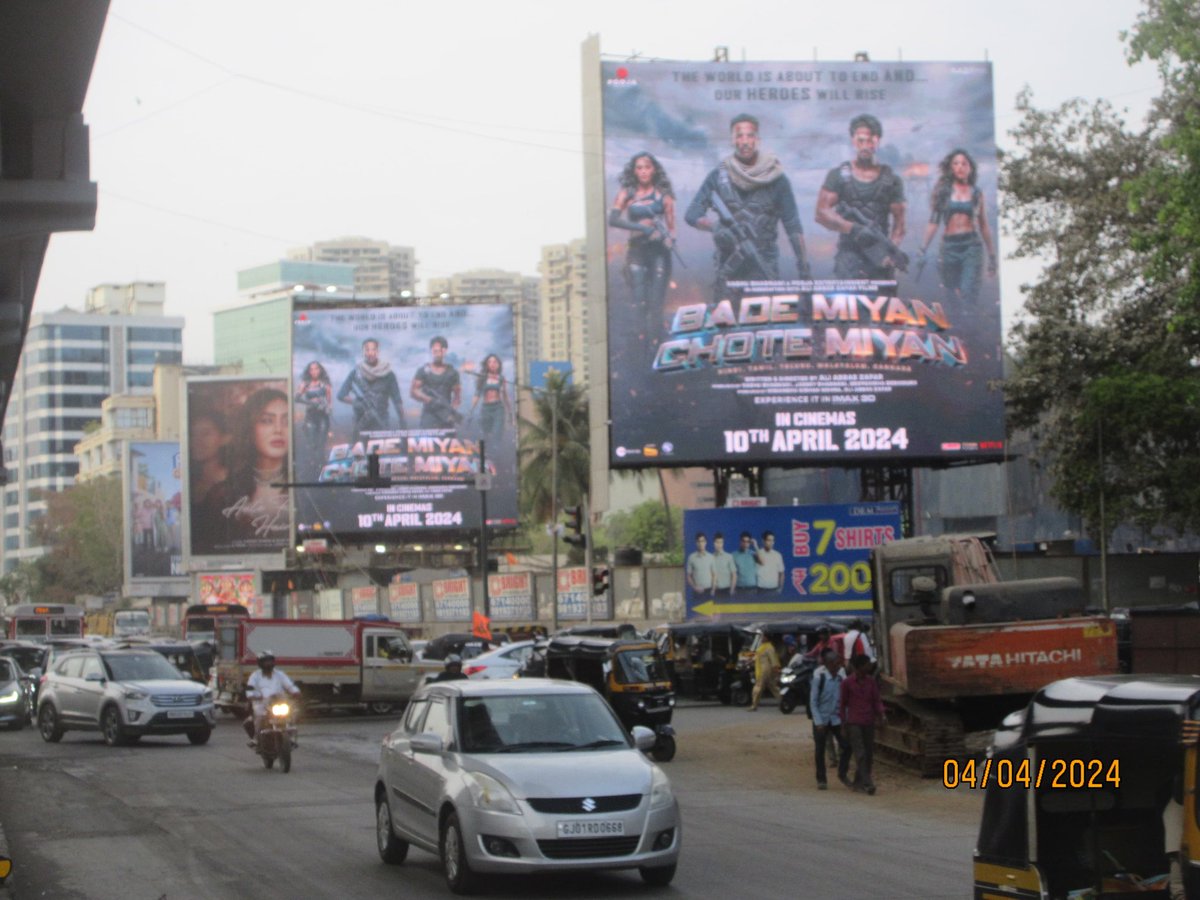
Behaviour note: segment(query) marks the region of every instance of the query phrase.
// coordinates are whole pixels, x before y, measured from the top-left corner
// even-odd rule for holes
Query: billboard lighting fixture
[[[387,549],[385,545],[381,544],[376,544],[374,547],[375,553],[380,554],[386,553]]]
[[[324,288],[327,293],[336,293],[339,289],[333,285],[329,285]]]
[[[412,298],[413,294],[411,290],[406,289],[401,291],[399,296],[403,299],[408,299]]]
[[[423,546],[419,544],[415,545],[411,548],[415,551],[420,552],[423,550]]]
[[[854,62],[870,62],[869,52],[864,51],[860,51],[855,53],[854,58]]]
[[[299,545],[296,545],[295,549],[297,553],[304,553],[305,549],[303,545],[301,544],[297,544]]]
[[[454,548],[456,551],[460,551],[464,549],[463,545],[461,544],[456,544],[455,543]]]
[[[292,291],[297,293],[304,291],[304,286],[301,284],[295,284],[292,289]]]
[[[439,295],[439,299],[444,300],[448,300],[450,297],[449,293],[444,292]]]

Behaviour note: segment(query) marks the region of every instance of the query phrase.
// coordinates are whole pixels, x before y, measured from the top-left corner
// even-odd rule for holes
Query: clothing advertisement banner
[[[1002,377],[1000,293],[997,277],[997,169],[991,63],[663,62],[602,62],[611,454],[613,466],[742,464],[846,464],[1003,458],[1003,396],[992,384]]]
[[[495,574],[488,576],[489,601],[492,621],[512,621],[523,620],[528,621],[534,619],[533,582],[531,573],[527,572]]]
[[[289,476],[288,387],[285,379],[188,379],[186,390],[188,501],[191,556],[276,553],[289,545],[289,499],[286,484]]]
[[[469,577],[458,577],[449,579],[435,580],[432,583],[436,621],[470,621],[472,612],[470,582]]]
[[[418,583],[407,583],[394,580],[388,584],[388,598],[391,621],[406,623],[420,622],[422,618],[420,604],[419,587]]]
[[[495,476],[487,498],[489,523],[515,526],[517,520],[515,359],[512,309],[505,304],[403,307],[326,306],[295,310],[293,324],[294,431],[297,482],[332,486],[297,489],[297,523],[303,533],[317,523],[338,533],[478,529],[482,504],[473,479],[478,471],[480,443],[484,442],[487,471]],[[368,476],[368,456],[378,453],[380,478],[393,483],[380,487],[354,487],[349,483]]]
[[[688,617],[723,615],[736,616],[781,614],[826,616],[871,614],[872,578],[869,562],[870,548],[902,537],[899,503],[892,502],[866,502],[857,504],[690,510],[684,512],[686,609]]]
[[[127,454],[126,488],[129,506],[127,540],[130,546],[130,580],[184,576],[182,565],[182,471],[179,442],[130,442]]]

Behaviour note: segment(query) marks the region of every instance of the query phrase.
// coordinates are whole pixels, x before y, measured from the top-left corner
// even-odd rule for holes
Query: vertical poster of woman
[[[186,390],[187,446],[186,467],[191,555],[198,556],[278,552],[289,545],[289,508],[290,452],[288,383],[284,379],[252,378],[189,379]]]

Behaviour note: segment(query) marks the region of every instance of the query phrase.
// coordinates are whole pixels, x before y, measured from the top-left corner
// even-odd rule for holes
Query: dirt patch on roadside
[[[757,714],[747,714],[743,724],[715,728],[688,735],[676,761],[669,765],[694,766],[702,770],[720,787],[738,784],[793,794],[817,793],[811,720],[802,714],[782,717],[774,708],[765,708]],[[875,761],[875,781],[878,787],[878,797],[889,805],[914,804],[926,810],[935,806],[939,813],[974,824],[978,824],[983,792],[966,789],[946,790],[939,779],[928,779],[877,754]],[[836,780],[836,769],[829,771],[830,791],[846,791]]]

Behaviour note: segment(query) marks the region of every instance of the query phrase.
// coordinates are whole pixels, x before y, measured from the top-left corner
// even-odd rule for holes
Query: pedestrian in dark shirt
[[[871,662],[868,656],[860,654],[851,659],[852,674],[843,682],[841,689],[841,718],[856,762],[856,771],[852,786],[854,790],[872,795],[877,791],[872,776],[874,730],[877,724],[883,724],[886,720],[878,683],[870,673]]]

